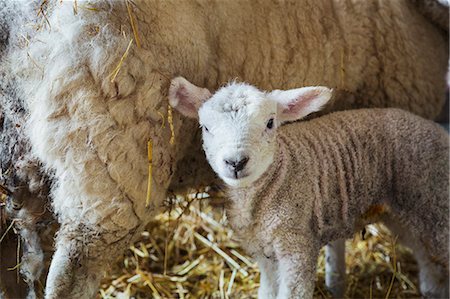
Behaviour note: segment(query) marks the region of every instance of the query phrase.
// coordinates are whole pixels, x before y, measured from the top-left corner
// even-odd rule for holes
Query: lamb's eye
[[[274,119],[272,118],[270,120],[269,118],[269,122],[268,120],[266,127],[269,129],[272,129],[274,124]]]
[[[208,128],[206,126],[202,126],[203,129],[207,132],[209,132]]]

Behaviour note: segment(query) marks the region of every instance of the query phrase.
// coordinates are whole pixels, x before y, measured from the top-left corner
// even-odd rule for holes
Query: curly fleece
[[[420,269],[420,288],[422,295],[428,298],[448,298],[449,186],[449,140],[447,132],[435,123],[398,109],[364,109],[334,113],[309,121],[286,125],[278,128],[276,160],[251,188],[230,188],[231,201],[227,208],[227,215],[234,230],[242,240],[243,247],[258,259],[263,279],[261,294],[268,294],[266,298],[313,298],[317,259],[321,247],[333,241],[351,237],[356,230],[371,222],[382,220],[404,244],[413,249]]]

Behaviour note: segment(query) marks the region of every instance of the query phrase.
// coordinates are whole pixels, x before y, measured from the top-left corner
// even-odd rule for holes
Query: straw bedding
[[[182,198],[172,198],[166,212],[158,216],[148,227],[137,242],[129,248],[123,258],[108,270],[97,298],[256,298],[259,279],[258,269],[254,261],[241,250],[238,242],[233,236],[233,232],[228,228],[226,218],[222,204],[225,199],[219,193],[212,196],[202,192]],[[397,244],[395,236],[391,236],[382,225],[369,225],[362,233],[356,233],[353,239],[347,241],[347,254],[346,258],[348,279],[346,297],[351,298],[419,298],[417,275],[418,268],[409,250]],[[319,256],[315,298],[331,298],[324,285],[324,252]]]
[[[97,298],[221,298],[256,298],[259,280],[258,266],[239,246],[239,241],[235,239],[231,230],[227,225],[223,204],[226,199],[221,192],[202,191],[184,196],[172,196],[168,198],[166,212],[159,215],[147,227],[138,240],[126,252],[120,260],[106,271]],[[418,268],[409,250],[397,244],[396,237],[391,235],[381,224],[367,225],[364,231],[355,234],[353,240],[348,240],[346,246],[347,254],[346,258],[348,279],[346,298],[420,298],[418,291]],[[318,263],[315,298],[331,298],[324,285],[324,255],[322,251]],[[51,233],[47,233],[44,250],[47,257],[51,257]],[[6,229],[1,238],[13,237],[15,231]],[[16,266],[7,270],[11,271],[19,271],[21,262],[19,256]],[[45,281],[41,281],[38,293],[42,294]],[[10,224],[3,223],[4,228]]]

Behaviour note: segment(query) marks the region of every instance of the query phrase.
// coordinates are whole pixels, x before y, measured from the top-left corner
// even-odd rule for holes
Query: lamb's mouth
[[[245,172],[241,171],[231,171],[223,175],[223,178],[229,179],[237,181],[241,179],[243,179],[249,176],[249,174]]]
[[[239,180],[240,179],[244,178],[248,176],[248,174],[242,171],[234,171],[233,174],[233,179]]]

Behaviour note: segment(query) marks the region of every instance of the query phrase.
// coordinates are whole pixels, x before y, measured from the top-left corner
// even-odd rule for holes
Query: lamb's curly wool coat
[[[268,1],[132,1],[131,8],[139,40],[135,40],[125,1],[93,1],[79,4],[74,12],[74,2],[47,2],[48,7],[35,3],[11,4],[15,2],[2,0],[2,15],[21,15],[25,18],[8,18],[9,48],[2,60],[2,67],[15,76],[15,99],[22,99],[26,113],[26,138],[31,143],[32,153],[51,172],[55,182],[52,190],[53,206],[61,225],[46,288],[47,298],[90,298],[96,293],[101,268],[123,251],[138,234],[161,206],[167,189],[209,183],[213,178],[198,144],[191,143],[197,138],[194,122],[174,116],[175,144],[169,144],[171,133],[165,121],[168,109],[166,95],[170,77],[180,74],[212,89],[236,75],[265,88],[320,84],[334,87],[340,92],[330,109],[334,110],[352,107],[383,106],[403,107],[431,119],[438,114],[443,102],[448,47],[445,35],[420,14],[409,1],[323,1],[319,2],[310,0],[275,3]],[[147,173],[147,139],[153,140],[153,188],[150,207],[145,208]],[[38,8],[45,9],[45,16],[35,13]],[[10,99],[2,97],[2,106]]]
[[[420,270],[420,291],[427,298],[448,298],[449,186],[449,142],[448,133],[436,124],[398,109],[365,109],[333,113],[307,122],[287,125],[279,129],[277,153],[274,162],[263,176],[250,188],[230,188],[231,201],[227,210],[233,230],[243,239],[242,246],[257,258],[262,271],[261,298],[312,298],[319,249],[330,242],[342,238],[350,238],[355,230],[371,222],[381,220],[398,236],[399,240],[414,250]],[[276,291],[279,284],[278,297],[269,295]]]
[[[216,173],[229,187],[230,200],[227,205],[227,216],[236,234],[243,239],[242,246],[258,260],[261,273],[259,298],[278,299],[311,298],[314,290],[315,271],[319,249],[326,244],[350,237],[354,231],[371,222],[381,220],[410,247],[414,250],[420,269],[420,290],[424,296],[432,298],[448,298],[449,184],[449,137],[447,132],[437,124],[400,109],[365,109],[337,112],[308,121],[286,124],[320,110],[331,99],[332,91],[325,87],[311,87],[263,92],[248,84],[233,82],[212,94],[206,89],[195,86],[182,77],[172,79],[169,95],[170,103],[185,116],[198,119],[203,131],[203,146],[208,161]],[[343,298],[342,281],[330,279],[328,286],[338,298]],[[343,251],[335,250],[337,260],[345,260]],[[336,269],[337,274],[345,274],[345,262],[343,269]]]

